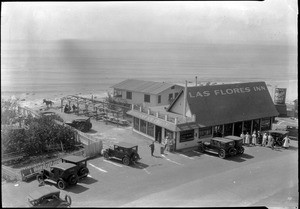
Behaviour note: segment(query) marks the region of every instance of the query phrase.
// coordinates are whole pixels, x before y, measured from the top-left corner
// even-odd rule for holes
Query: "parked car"
[[[64,199],[61,199],[60,194],[60,190],[57,189],[51,186],[44,186],[35,190],[28,195],[28,203],[30,207],[38,207],[36,208],[47,207],[53,208],[60,207],[70,207],[71,203],[71,198],[69,195],[65,195]]]
[[[77,165],[76,165],[69,163],[60,163],[50,167],[50,171],[46,169],[44,169],[37,175],[37,179],[40,184],[46,180],[56,183],[58,188],[64,190],[67,186],[76,185],[78,181],[77,169]]]
[[[123,164],[126,165],[130,165],[128,164],[134,163],[141,159],[138,153],[138,146],[136,145],[124,142],[120,142],[118,145],[114,145],[113,148],[109,148],[105,150],[104,149],[103,155],[105,159],[115,158],[120,159],[121,159]]]
[[[283,145],[285,136],[287,136],[289,132],[288,131],[280,130],[271,130],[267,131],[268,134],[272,134],[271,135],[274,139],[274,146],[281,146]]]
[[[286,129],[286,131],[290,132],[289,133],[289,137],[291,138],[298,139],[298,127],[296,126],[287,126]]]
[[[204,143],[201,141],[199,142],[198,149],[201,153],[208,152],[214,153],[218,154],[219,157],[223,159],[228,156],[233,156],[237,154],[237,150],[235,148],[235,141],[233,140],[223,138],[219,137],[214,137],[208,142],[204,142]]]
[[[43,111],[45,112],[40,112],[40,115],[45,116],[51,118],[55,120],[57,120],[61,122],[63,122],[63,120],[59,115],[54,112],[50,111]]]
[[[235,142],[235,149],[237,150],[237,154],[243,154],[245,149],[244,148],[242,145],[243,145],[243,138],[236,136],[231,135],[223,137],[226,139],[234,140]]]
[[[79,179],[87,177],[87,176],[89,173],[89,169],[87,167],[87,158],[81,156],[69,155],[71,156],[66,156],[62,158],[62,163],[70,163],[76,165],[77,173]]]
[[[92,127],[92,123],[90,121],[90,117],[87,119],[76,119],[70,122],[65,122],[65,124],[67,124],[79,130],[80,131],[84,132],[88,132]]]

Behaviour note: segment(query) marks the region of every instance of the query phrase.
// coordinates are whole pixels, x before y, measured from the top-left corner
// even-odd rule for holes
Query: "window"
[[[161,95],[158,95],[158,104],[162,103],[161,102]]]
[[[224,136],[232,135],[233,133],[232,134],[233,128],[233,123],[229,123],[231,124],[225,124],[224,127]]]
[[[260,130],[260,120],[258,119],[254,120],[253,121],[253,132],[255,129],[256,132]]]
[[[213,135],[212,134],[212,128],[210,127],[206,127],[204,128],[199,128],[199,138],[203,138],[209,136]]]
[[[139,130],[139,118],[134,117],[134,122],[133,127],[135,130]]]
[[[223,125],[218,125],[214,127],[213,137],[222,137],[223,133]]]
[[[174,89],[175,87],[176,86],[172,86],[171,89]]]
[[[271,129],[271,125],[270,118],[262,118],[261,123],[261,131],[270,130]]]
[[[122,92],[123,91],[119,90],[114,89],[114,97],[122,97]]]
[[[173,99],[173,94],[169,94],[169,101]]]
[[[177,92],[176,91],[174,99],[175,98],[177,97],[179,93]]]
[[[251,133],[251,125],[252,121],[250,120],[248,121],[244,121],[244,125],[243,130],[246,135],[247,131],[250,135]]]
[[[144,97],[144,102],[150,103],[150,95],[145,94]]]
[[[130,99],[131,101],[132,97],[132,92],[128,92],[127,90],[126,95],[126,99]]]
[[[172,139],[173,138],[173,134],[174,132],[167,129],[165,129],[165,137],[168,136],[170,136],[168,137]]]
[[[147,135],[154,137],[154,124],[147,122]]]
[[[140,120],[140,132],[145,133],[146,133],[146,125],[147,125],[146,121],[142,120]]]
[[[190,141],[194,140],[194,129],[191,130],[183,131],[180,132],[180,142],[183,142]]]

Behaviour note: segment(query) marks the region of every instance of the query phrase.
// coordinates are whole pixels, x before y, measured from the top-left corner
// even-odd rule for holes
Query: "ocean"
[[[184,84],[186,79],[191,83],[195,82],[195,75],[199,82],[203,83],[210,82],[216,82],[220,83],[237,82],[265,81],[268,85],[271,94],[275,93],[273,88],[287,88],[287,101],[292,101],[298,98],[297,51],[297,46],[273,45],[221,44],[179,43],[156,43],[110,42],[75,40],[68,40],[29,42],[17,41],[6,43],[1,43],[1,95],[13,95],[28,94],[43,95],[89,94],[104,94],[108,91],[112,91],[111,86],[128,78]]]

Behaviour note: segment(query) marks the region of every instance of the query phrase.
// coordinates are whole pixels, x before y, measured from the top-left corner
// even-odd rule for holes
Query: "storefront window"
[[[134,124],[133,128],[136,130],[139,130],[139,118],[134,117]]]
[[[233,133],[232,134],[233,128],[233,124],[231,123],[229,124],[225,124],[224,127],[224,136],[232,135]]]
[[[247,131],[250,135],[251,133],[251,120],[247,121],[244,121],[244,126],[243,130],[246,135]]]
[[[207,127],[203,128],[199,128],[199,138],[204,138],[208,136],[211,136],[212,134],[212,127]]]
[[[170,136],[168,137],[172,139],[173,137],[173,131],[167,130],[169,129],[165,129],[165,137],[169,135]]]
[[[146,121],[142,120],[140,120],[140,132],[145,133],[146,133]]]
[[[223,125],[216,125],[218,126],[214,126],[213,137],[222,137],[223,133]]]
[[[257,120],[253,120],[253,132],[255,129],[256,132],[260,130],[260,119],[255,119]]]
[[[147,135],[154,137],[154,124],[147,122]]]
[[[271,123],[270,118],[262,118],[261,123],[261,131],[270,130],[271,128]]]
[[[190,141],[194,140],[194,129],[191,130],[183,131],[180,132],[180,142],[183,142]]]

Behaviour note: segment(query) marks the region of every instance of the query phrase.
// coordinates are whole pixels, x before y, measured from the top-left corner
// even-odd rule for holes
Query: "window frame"
[[[147,94],[144,94],[144,102],[149,103],[151,102],[151,95]],[[149,97],[149,101],[147,101],[147,97]]]

